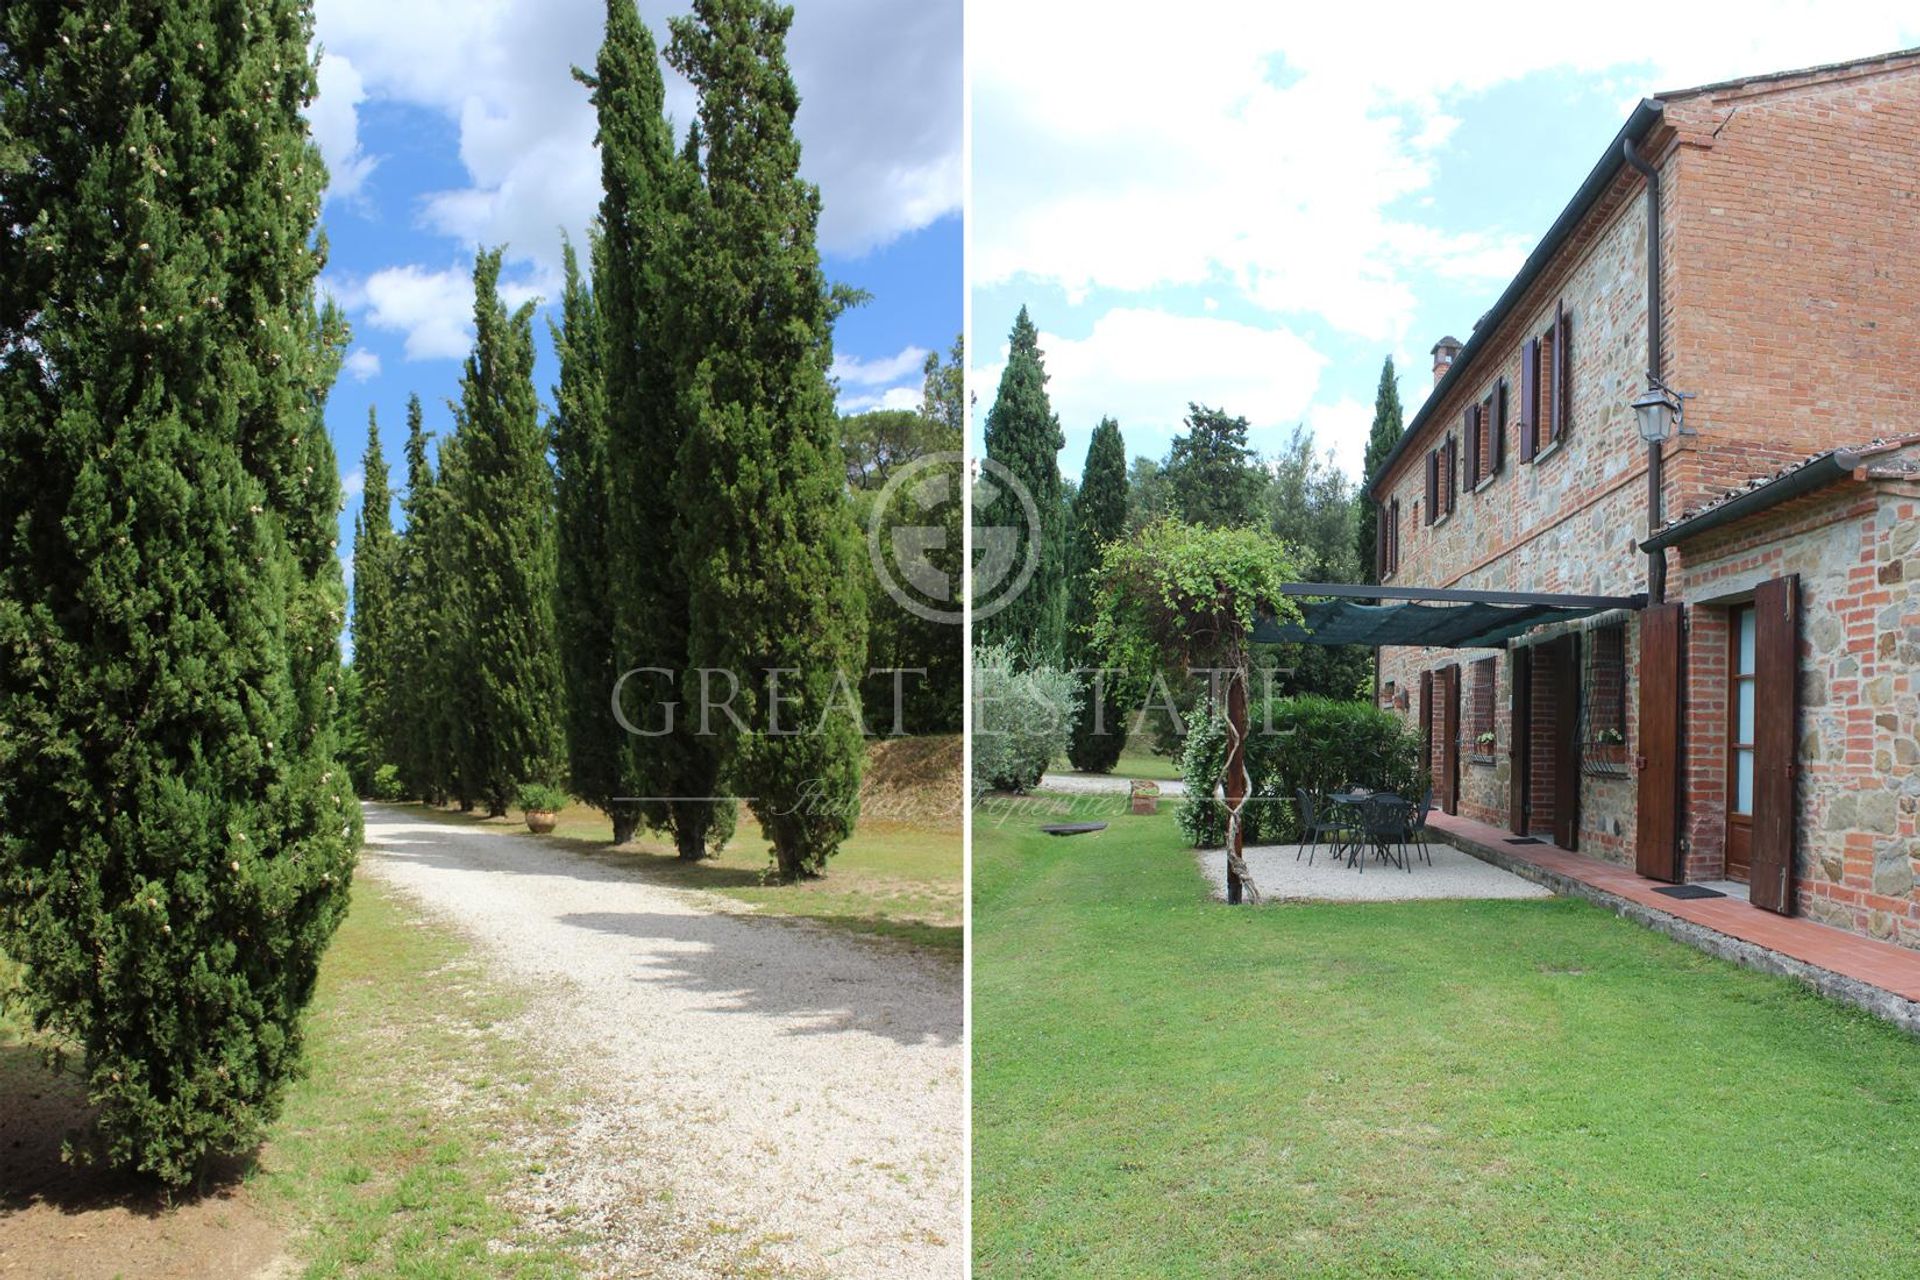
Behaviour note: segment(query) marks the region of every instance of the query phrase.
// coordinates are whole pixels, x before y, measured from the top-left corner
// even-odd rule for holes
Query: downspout
[[[1662,374],[1661,212],[1661,183],[1659,170],[1640,155],[1631,137],[1623,139],[1623,158],[1645,178],[1647,211],[1647,356],[1649,385]],[[1655,441],[1648,444],[1648,515],[1649,539],[1657,535],[1664,521],[1662,443]],[[1648,551],[1648,604],[1657,605],[1665,602],[1666,568],[1665,549],[1661,548]]]

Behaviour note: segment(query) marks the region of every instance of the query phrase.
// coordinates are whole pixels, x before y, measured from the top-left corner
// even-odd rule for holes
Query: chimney
[[[1433,361],[1433,376],[1436,385],[1450,369],[1462,346],[1458,340],[1449,335],[1442,338],[1432,349]]]

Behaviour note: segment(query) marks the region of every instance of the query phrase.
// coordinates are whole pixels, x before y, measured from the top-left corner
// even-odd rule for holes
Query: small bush
[[[977,647],[973,661],[973,759],[972,790],[976,799],[988,790],[1025,791],[1036,785],[1049,763],[1066,751],[1077,697],[1073,676],[1047,664],[1017,671],[1011,646],[1002,644]]]
[[[397,766],[390,764],[383,764],[374,770],[370,786],[371,795],[374,800],[385,802],[398,802],[407,798],[406,789]]]
[[[565,807],[569,800],[567,793],[557,787],[540,783],[527,783],[521,785],[517,792],[516,803],[524,811],[555,812]]]
[[[1324,792],[1352,782],[1419,800],[1429,783],[1419,764],[1419,737],[1393,714],[1370,703],[1309,696],[1252,703],[1249,710],[1248,768],[1254,790],[1243,812],[1247,843],[1286,843],[1300,838],[1294,794],[1301,788]],[[1175,816],[1182,833],[1198,847],[1219,847],[1225,840],[1225,805],[1212,795],[1225,765],[1226,736],[1223,716],[1216,714],[1192,724],[1181,765],[1188,792]]]

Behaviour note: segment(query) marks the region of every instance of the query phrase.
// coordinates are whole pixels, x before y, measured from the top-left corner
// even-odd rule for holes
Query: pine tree
[[[1179,517],[1189,523],[1215,528],[1239,527],[1257,521],[1266,479],[1248,442],[1249,420],[1194,403],[1185,422],[1188,431],[1173,440],[1164,470],[1172,504]]]
[[[336,310],[315,313],[312,286],[325,252],[313,235],[326,172],[300,113],[316,89],[309,9],[293,0],[256,0],[244,22],[215,0],[183,0],[157,9],[118,0],[0,10],[0,253],[0,603],[0,947],[21,966],[19,1007],[39,1027],[80,1047],[99,1155],[174,1185],[190,1181],[212,1154],[249,1148],[277,1114],[302,1052],[301,1018],[324,950],[343,912],[360,828],[335,730],[345,593],[335,543],[340,481],[321,415],[345,334]]]
[[[608,0],[606,34],[592,74],[574,72],[590,90],[597,116],[603,190],[593,288],[602,321],[610,482],[609,581],[614,599],[612,662],[617,673],[636,672],[621,687],[624,722],[641,732],[628,734],[627,795],[659,797],[639,804],[637,820],[670,834],[682,859],[700,859],[733,831],[734,805],[710,800],[720,792],[720,745],[687,710],[702,696],[689,654],[690,589],[676,534],[677,453],[686,430],[685,383],[702,340],[696,316],[686,305],[683,249],[686,209],[700,185],[694,159],[676,156],[664,106],[664,87],[655,41],[630,0]],[[689,135],[689,151],[698,148],[697,129]]]
[[[1393,360],[1390,354],[1384,361],[1377,390],[1375,412],[1364,459],[1363,485],[1371,479],[1403,432],[1403,417]],[[1378,582],[1376,562],[1378,509],[1363,487],[1358,497],[1360,511],[1355,540],[1355,549],[1367,583]]]
[[[613,608],[609,558],[610,487],[604,349],[598,303],[582,274],[572,244],[563,245],[565,279],[560,325],[549,324],[560,369],[551,424],[556,476],[557,589],[555,615],[563,681],[569,788],[577,796],[611,815],[615,845],[631,839],[639,816],[633,805],[614,802],[625,794],[627,739],[610,709],[615,680]],[[592,252],[599,257],[598,235],[593,235]]]
[[[870,573],[845,493],[830,369],[832,303],[816,250],[819,191],[799,176],[800,147],[792,127],[799,100],[784,55],[792,10],[761,0],[695,0],[692,16],[673,20],[670,60],[700,91],[706,186],[691,212],[689,296],[708,342],[685,398],[689,412],[676,480],[682,554],[691,586],[690,652],[696,665],[738,675],[745,731],[729,722],[721,727],[731,775],[749,797],[782,877],[816,874],[854,827],[864,752],[856,688],[866,669],[865,579]]]
[[[448,794],[444,758],[436,753],[437,665],[444,642],[438,631],[430,566],[432,511],[439,501],[419,396],[409,397],[405,451],[408,485],[401,503],[405,524],[397,544],[393,620],[394,643],[389,697],[397,715],[390,750],[406,793],[437,804]]]
[[[1074,501],[1072,515],[1067,645],[1068,666],[1076,669],[1100,666],[1088,635],[1094,621],[1098,569],[1103,547],[1126,534],[1128,497],[1127,460],[1119,426],[1110,418],[1104,418],[1094,430]],[[1124,709],[1095,671],[1075,671],[1080,691],[1069,747],[1069,758],[1077,770],[1098,773],[1111,772],[1124,748],[1127,736]]]
[[[561,763],[561,693],[554,624],[555,558],[552,471],[532,379],[534,358],[531,301],[510,315],[498,294],[501,249],[479,252],[474,271],[476,342],[463,376],[455,420],[459,467],[451,476],[459,543],[465,666],[446,690],[460,707],[465,737],[459,748],[462,794],[485,802],[492,817],[505,814],[522,784],[557,782]]]
[[[987,547],[991,562],[1005,566],[1004,583],[1016,581],[1038,545],[1035,567],[1023,590],[1003,607],[976,622],[977,643],[1007,643],[1033,660],[1057,661],[1063,656],[1065,636],[1066,524],[1058,457],[1065,440],[1046,393],[1047,380],[1037,331],[1023,305],[1011,331],[1009,357],[986,420],[984,436],[987,458],[1003,466],[1032,502],[1031,515],[1022,495],[995,475],[984,476],[974,504],[975,547]],[[979,592],[990,594],[1001,584],[984,582],[976,590],[975,609],[985,604]]]
[[[362,505],[355,522],[353,595],[354,666],[359,684],[360,727],[367,757],[373,769],[396,760],[395,744],[402,717],[397,702],[394,631],[400,547],[391,525],[389,477],[374,410],[368,410],[368,442],[362,461]]]

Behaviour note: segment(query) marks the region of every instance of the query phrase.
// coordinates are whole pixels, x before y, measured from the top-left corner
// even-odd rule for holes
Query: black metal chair
[[[1303,844],[1296,851],[1296,863],[1302,850],[1306,851],[1309,866],[1313,866],[1313,858],[1321,838],[1326,837],[1337,858],[1345,843],[1344,837],[1348,829],[1346,823],[1334,816],[1334,807],[1326,803],[1323,798],[1304,788],[1296,790]]]
[[[1413,825],[1408,837],[1418,844],[1428,865],[1432,865],[1426,826],[1427,820],[1433,810],[1434,788],[1429,784],[1413,818]]]
[[[1410,873],[1411,869],[1407,848],[1415,807],[1411,801],[1388,793],[1379,793],[1368,798],[1359,808],[1363,839],[1355,845],[1354,860],[1364,869],[1365,855],[1370,852]],[[1394,856],[1394,845],[1399,845],[1399,857]]]

